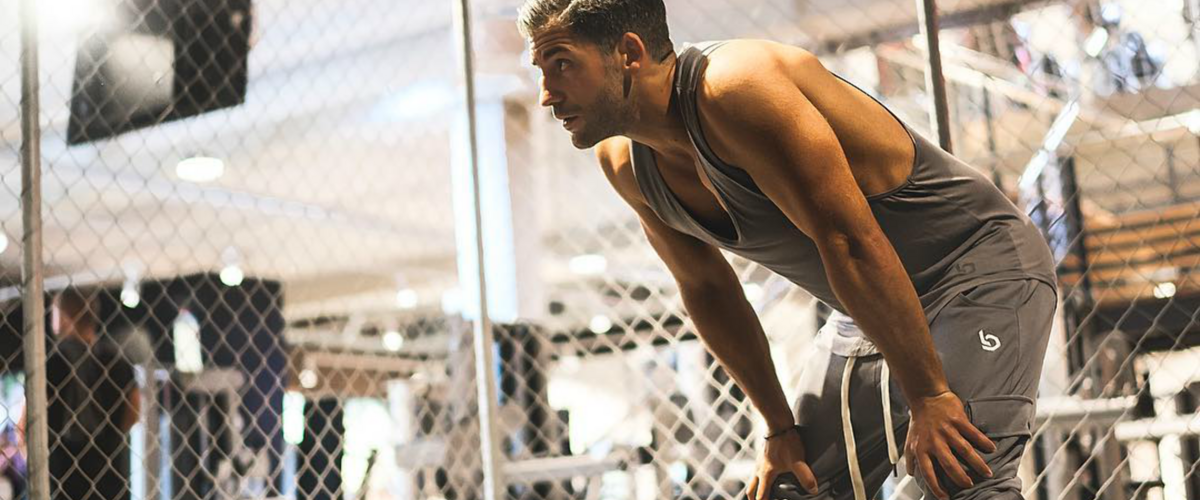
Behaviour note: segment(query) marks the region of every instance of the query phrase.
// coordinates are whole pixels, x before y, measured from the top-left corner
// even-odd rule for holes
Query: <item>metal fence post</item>
[[[481,182],[479,168],[474,59],[469,0],[460,0],[455,3],[456,11],[454,19],[462,46],[461,60],[464,82],[464,95],[468,123],[469,155],[474,214],[478,284],[479,318],[474,323],[474,341],[476,376],[479,413],[481,460],[483,472],[483,492],[485,500],[502,500],[505,486],[500,467],[501,457],[498,445],[496,423],[496,384],[494,368],[495,364],[493,347],[495,343],[488,307],[485,265],[485,248],[482,217]]]
[[[931,119],[933,129],[938,137],[939,144],[946,152],[953,152],[952,147],[946,86],[942,68],[939,38],[939,19],[935,0],[917,0],[917,10],[920,28],[926,42],[927,50],[928,68],[926,74],[926,86],[932,100]]]
[[[26,378],[26,439],[28,451],[29,500],[49,500],[47,405],[45,362],[44,300],[43,291],[40,144],[37,19],[36,0],[25,0],[20,3],[21,33],[21,96],[20,117],[22,140],[20,149],[22,190],[23,244],[22,292],[24,325],[24,359]]]

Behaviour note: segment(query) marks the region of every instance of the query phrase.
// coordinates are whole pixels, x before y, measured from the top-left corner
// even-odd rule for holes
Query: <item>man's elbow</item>
[[[820,237],[819,250],[828,267],[855,266],[877,266],[891,261],[895,251],[881,230],[852,232],[846,231],[833,231]]]

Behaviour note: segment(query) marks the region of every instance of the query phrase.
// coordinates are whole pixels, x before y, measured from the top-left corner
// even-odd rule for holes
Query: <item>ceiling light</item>
[[[225,167],[224,162],[217,158],[198,156],[185,159],[179,162],[176,167],[176,173],[178,177],[186,181],[200,183],[210,182],[219,178],[223,175]]]
[[[384,333],[382,340],[384,346],[388,351],[395,352],[400,350],[404,343],[404,339],[400,332],[394,330],[390,330]]]
[[[613,323],[611,319],[604,315],[597,315],[589,322],[589,328],[593,333],[602,334],[608,332],[613,327]]]
[[[312,389],[316,387],[318,382],[318,377],[313,369],[304,369],[299,375],[299,381],[301,386],[306,389]]]
[[[220,272],[219,277],[221,282],[227,286],[232,287],[240,285],[244,279],[244,273],[240,267],[234,263],[223,268]]]
[[[0,253],[3,253],[7,249],[9,242],[7,237],[4,233],[0,233]]]
[[[126,307],[132,309],[137,307],[140,303],[140,295],[134,283],[132,282],[127,282],[123,287],[120,296],[121,303]]]
[[[1156,284],[1153,291],[1155,297],[1160,299],[1171,298],[1176,294],[1176,284],[1169,282]]]
[[[604,256],[596,254],[586,254],[573,257],[569,262],[569,268],[572,273],[580,275],[599,275],[605,271],[607,267],[607,262]]]
[[[402,289],[396,293],[396,303],[399,308],[404,309],[413,309],[418,305],[419,299],[417,292],[412,289]]]

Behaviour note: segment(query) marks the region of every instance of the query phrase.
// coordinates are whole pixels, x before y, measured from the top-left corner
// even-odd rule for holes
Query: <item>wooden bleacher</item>
[[[1133,212],[1108,218],[1102,222],[1095,222],[1096,218],[1088,218],[1085,231],[1086,265],[1074,253],[1063,260],[1060,269],[1060,280],[1067,293],[1081,293],[1071,290],[1081,283],[1085,272],[1090,281],[1091,299],[1098,307],[1111,308],[1146,300],[1166,300],[1155,296],[1155,287],[1167,283],[1158,293],[1163,296],[1172,284],[1175,297],[1200,296],[1200,273],[1193,272],[1200,264],[1200,203],[1187,203],[1154,210]]]

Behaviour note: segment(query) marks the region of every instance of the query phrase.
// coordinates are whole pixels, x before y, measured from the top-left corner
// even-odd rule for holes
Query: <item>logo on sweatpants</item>
[[[990,352],[995,351],[1001,347],[1001,342],[999,338],[991,334],[987,334],[981,329],[978,333],[981,344],[983,349]]]

